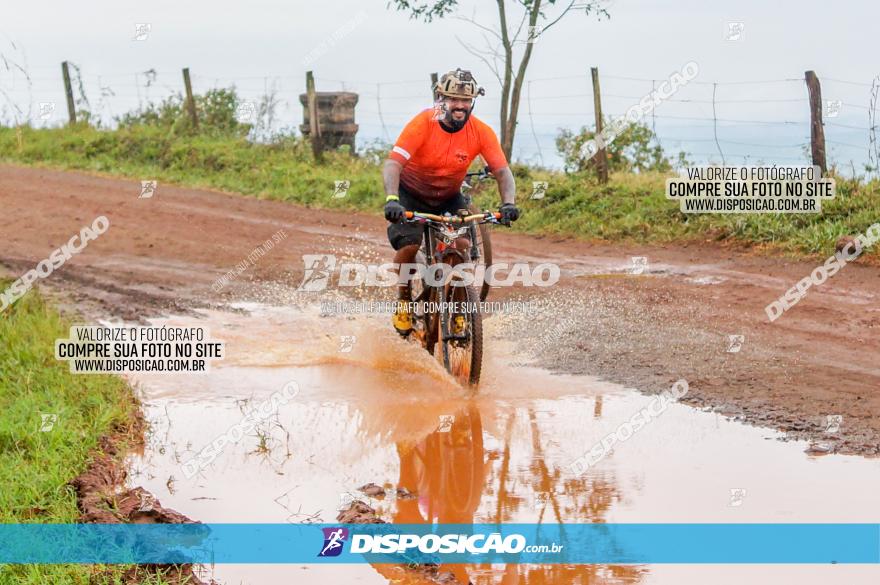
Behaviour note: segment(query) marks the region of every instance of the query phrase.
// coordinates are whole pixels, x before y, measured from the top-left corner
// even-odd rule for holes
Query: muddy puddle
[[[147,417],[152,426],[144,455],[131,458],[131,482],[152,491],[163,504],[199,521],[215,523],[334,522],[339,509],[358,497],[373,506],[384,520],[403,523],[542,522],[880,522],[880,461],[848,456],[809,457],[805,443],[779,441],[780,433],[727,421],[722,416],[675,404],[581,475],[576,475],[570,464],[653,399],[633,390],[585,377],[553,375],[537,368],[507,366],[519,359],[512,344],[496,337],[498,316],[486,321],[488,337],[482,385],[476,395],[458,386],[426,353],[394,335],[386,317],[320,317],[317,310],[243,303],[229,312],[216,311],[155,322],[210,327],[212,337],[226,342],[227,356],[207,374],[141,375],[132,377],[143,392]],[[621,583],[877,583],[877,568],[860,566],[508,566],[452,567],[460,583],[490,584]],[[384,566],[216,565],[205,573],[224,584],[270,585],[296,583],[346,584],[412,582]],[[283,389],[297,388],[251,431],[210,458],[196,455]],[[356,489],[371,482],[384,488],[385,496],[369,498]]]

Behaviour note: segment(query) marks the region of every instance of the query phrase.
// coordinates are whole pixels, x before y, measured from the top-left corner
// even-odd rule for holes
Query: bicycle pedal
[[[454,317],[452,324],[452,333],[458,335],[463,334],[466,330],[467,322],[464,316],[460,315]]]

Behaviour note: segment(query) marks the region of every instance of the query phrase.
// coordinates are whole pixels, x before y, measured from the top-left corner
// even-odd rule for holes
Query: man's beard
[[[455,131],[461,130],[465,125],[470,117],[471,111],[470,109],[460,109],[456,110],[449,110],[444,121],[448,127]],[[454,111],[463,111],[465,115],[462,120],[456,120],[453,116]]]

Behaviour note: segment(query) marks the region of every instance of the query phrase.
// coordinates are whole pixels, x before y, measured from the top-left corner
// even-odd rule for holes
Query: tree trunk
[[[501,19],[502,39],[505,50],[505,82],[502,91],[502,100],[500,116],[501,124],[501,143],[502,149],[508,161],[511,161],[513,147],[516,130],[521,91],[533,46],[531,42],[527,43],[524,55],[519,65],[517,73],[511,82],[513,48],[510,44],[506,29],[506,19],[503,6],[504,0],[498,0]],[[535,27],[540,12],[541,0],[536,0],[529,15],[529,27]]]
[[[502,89],[500,113],[500,123],[501,131],[500,142],[504,153],[509,162],[512,148],[512,139],[508,138],[508,105],[510,94],[512,71],[513,48],[508,34],[507,27],[506,11],[504,4],[505,0],[497,0],[499,12],[500,26],[502,38],[502,43],[505,54],[505,68],[504,79],[502,85]]]

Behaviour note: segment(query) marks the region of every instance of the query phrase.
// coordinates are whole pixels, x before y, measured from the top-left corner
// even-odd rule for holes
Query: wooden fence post
[[[824,131],[822,117],[822,104],[820,83],[814,71],[810,70],[805,72],[805,79],[809,93],[810,110],[811,118],[811,143],[812,165],[819,166],[823,175],[827,172],[826,153]]]
[[[309,115],[309,122],[310,138],[315,159],[318,161],[323,161],[323,149],[320,126],[318,118],[318,113],[316,92],[314,76],[312,71],[306,71],[306,80],[307,104]]]
[[[187,108],[194,128],[198,131],[199,123],[192,89],[189,68],[183,68],[183,75],[186,93]]]
[[[435,99],[435,95],[434,88],[438,81],[438,73],[435,72],[430,74],[431,82],[431,99],[432,103],[433,103]]]
[[[67,61],[63,61],[62,64],[62,70],[66,96],[67,105],[69,116],[69,124],[72,125],[76,124],[76,113],[72,87],[69,70],[69,65]]]
[[[598,68],[592,66],[591,71],[594,105],[596,134],[597,140],[603,129],[603,123],[601,106],[600,91],[598,72]],[[606,152],[604,141],[598,145],[600,147],[596,155],[597,159],[597,170],[600,183],[607,183],[608,179],[608,165]]]

